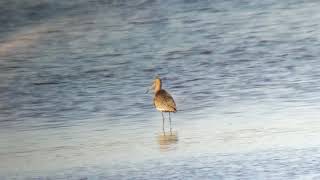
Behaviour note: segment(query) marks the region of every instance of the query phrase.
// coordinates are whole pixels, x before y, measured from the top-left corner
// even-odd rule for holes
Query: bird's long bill
[[[145,93],[148,93],[149,91],[154,89],[155,85],[155,83],[153,83],[152,86],[147,89]]]

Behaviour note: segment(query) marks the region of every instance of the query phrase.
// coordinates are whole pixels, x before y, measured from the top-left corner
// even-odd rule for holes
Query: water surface
[[[66,2],[26,0],[22,2],[5,0],[0,3],[0,130],[0,179],[216,179],[320,179],[319,160],[319,133],[320,69],[319,54],[320,36],[319,31],[320,5],[316,0],[280,2],[274,0],[260,1],[189,1],[177,0],[168,2],[160,1],[74,1]],[[163,86],[174,96],[179,111],[173,115],[173,136],[163,137],[161,114],[152,107],[152,94],[144,94],[157,74],[163,78]]]

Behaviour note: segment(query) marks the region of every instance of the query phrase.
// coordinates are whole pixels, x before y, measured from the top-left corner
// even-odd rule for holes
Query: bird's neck
[[[156,93],[161,90],[161,84],[156,84],[155,87],[154,92],[155,90],[155,94]]]

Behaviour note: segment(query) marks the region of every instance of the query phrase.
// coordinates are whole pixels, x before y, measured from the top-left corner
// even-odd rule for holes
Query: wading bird
[[[172,133],[171,122],[171,118],[170,113],[172,112],[176,112],[177,110],[176,105],[173,98],[166,90],[162,89],[162,83],[161,79],[157,76],[155,80],[154,80],[151,88],[154,92],[154,94],[153,103],[156,109],[161,112],[163,121],[163,132],[165,135],[164,124],[165,119],[163,113],[163,112],[167,112],[169,113],[170,131],[171,135]]]

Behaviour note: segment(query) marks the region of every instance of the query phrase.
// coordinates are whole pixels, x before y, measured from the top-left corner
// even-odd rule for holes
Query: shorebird
[[[161,112],[163,121],[163,132],[165,135],[164,124],[165,119],[163,114],[164,112],[168,112],[169,113],[170,131],[171,135],[172,133],[171,122],[171,118],[170,113],[172,112],[176,112],[177,110],[176,105],[173,98],[166,90],[162,89],[162,83],[161,79],[157,76],[155,80],[153,82],[151,89],[153,90],[154,94],[153,103],[156,109]]]

